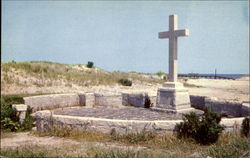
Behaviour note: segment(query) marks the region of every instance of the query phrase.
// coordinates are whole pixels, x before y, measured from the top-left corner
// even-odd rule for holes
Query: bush
[[[22,124],[20,124],[19,119],[18,115],[17,117],[17,112],[16,110],[12,108],[12,104],[23,104],[24,102],[23,98],[21,96],[15,95],[10,95],[6,96],[1,96],[1,130],[6,131],[30,130],[32,128],[33,124],[33,119],[30,115],[32,111],[30,108],[28,108],[26,113],[26,117]]]
[[[23,103],[23,99],[21,97],[14,95],[10,96],[1,96],[1,120],[4,120],[4,118],[8,118],[7,117],[14,121],[14,122],[18,121],[18,117],[15,115],[17,114],[16,110],[12,109],[12,104],[14,104]]]
[[[23,131],[27,130],[31,130],[33,126],[33,122],[35,121],[33,117],[31,116],[32,110],[33,109],[28,106],[26,113],[25,119],[24,119],[22,124],[21,125],[21,130]]]
[[[149,97],[147,96],[146,95],[144,106],[144,108],[148,108],[152,107],[153,102],[152,104],[151,101]]]
[[[128,79],[120,79],[119,82],[121,84],[124,86],[132,86],[132,81]]]
[[[1,120],[1,130],[8,132],[13,131],[17,131],[19,129],[20,125],[19,123],[12,120],[8,117],[5,117],[5,118]]]
[[[242,123],[241,128],[241,134],[242,136],[249,137],[250,135],[250,117],[245,117]]]
[[[195,140],[197,142],[205,145],[208,144],[214,143],[218,140],[220,132],[225,128],[218,123],[221,121],[221,116],[217,115],[217,114],[212,112],[207,108],[206,108],[203,115],[200,117],[192,111],[190,114],[184,114],[183,117],[183,122],[180,122],[182,123],[176,125],[177,137],[180,138],[191,138]]]
[[[93,62],[89,61],[88,60],[87,66],[88,68],[92,68],[94,64]]]

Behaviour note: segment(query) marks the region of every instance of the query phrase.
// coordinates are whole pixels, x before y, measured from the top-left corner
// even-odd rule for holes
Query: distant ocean
[[[250,76],[247,74],[216,74],[216,77],[217,76],[231,78],[235,79],[245,76]],[[199,76],[214,76],[215,74],[196,74]],[[182,75],[189,75],[187,74],[179,74]]]

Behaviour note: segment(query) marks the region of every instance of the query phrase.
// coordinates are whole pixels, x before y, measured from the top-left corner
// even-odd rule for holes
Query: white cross
[[[165,32],[161,32],[159,33],[159,37],[160,39],[169,38],[169,73],[168,78],[170,82],[177,82],[177,65],[178,67],[177,58],[177,37],[182,36],[188,36],[189,34],[189,30],[187,29],[181,30],[177,30],[177,15],[174,14],[169,16],[169,31]]]

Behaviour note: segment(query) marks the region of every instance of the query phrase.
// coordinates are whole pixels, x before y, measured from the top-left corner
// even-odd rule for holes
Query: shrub
[[[147,96],[146,95],[144,106],[144,108],[148,108],[152,107],[153,102],[152,104],[151,101],[149,97]]]
[[[132,81],[128,79],[123,79],[125,78],[121,79],[120,78],[119,83],[122,84],[124,86],[132,86]]]
[[[22,124],[21,125],[21,130],[23,131],[27,130],[31,130],[33,126],[34,118],[31,116],[32,110],[33,109],[28,106],[26,113],[25,119],[24,120]]]
[[[5,118],[1,120],[1,130],[9,132],[12,131],[17,131],[18,130],[20,126],[18,122],[15,122],[8,117],[5,117]]]
[[[21,130],[21,131],[25,130],[29,130],[33,127],[33,123],[34,121],[30,114],[31,114],[32,110],[29,106],[26,113],[26,117],[24,120],[22,124],[20,124],[19,119],[18,115],[17,117],[17,112],[16,110],[12,108],[12,104],[23,104],[24,102],[23,98],[21,96],[15,95],[9,95],[5,96],[1,96],[1,130],[6,131],[16,131]]]
[[[1,130],[12,131],[16,131],[18,128],[18,124],[19,118],[17,116],[17,111],[13,109],[12,108],[12,104],[17,102],[14,100],[17,99],[14,95],[14,97],[5,97],[1,96]]]
[[[155,74],[160,77],[161,77],[166,75],[167,74],[161,71],[159,71]]]
[[[180,122],[182,123],[176,125],[177,135],[178,138],[191,138],[195,140],[197,142],[205,145],[208,144],[215,143],[218,139],[220,134],[224,128],[224,127],[219,124],[221,117],[215,113],[211,112],[207,107],[204,111],[204,114],[200,117],[192,111],[190,114],[184,114],[183,117],[183,122]]]
[[[245,117],[242,123],[241,128],[241,134],[242,136],[249,137],[250,135],[250,117]]]
[[[92,68],[94,64],[94,62],[88,61],[87,66],[88,68]]]

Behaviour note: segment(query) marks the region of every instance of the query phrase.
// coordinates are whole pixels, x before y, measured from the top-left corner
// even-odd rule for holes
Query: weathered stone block
[[[198,96],[190,95],[190,102],[192,107],[199,109],[204,109],[205,105],[205,96]]]
[[[45,111],[39,111],[34,114],[34,116],[36,120],[36,126],[38,131],[46,131],[52,128],[53,122],[53,117],[52,112],[48,110],[43,110]]]
[[[122,105],[127,106],[129,105],[129,93],[122,93]]]
[[[35,111],[40,110],[57,108],[62,107],[66,107],[80,105],[79,98],[78,94],[55,94],[51,95],[34,96],[30,97],[24,97],[25,104],[29,106]]]
[[[118,107],[122,107],[122,95],[120,94],[99,94],[95,93],[95,105],[102,106]]]
[[[15,110],[19,112],[23,111],[27,111],[28,106],[24,104],[13,104],[12,107],[13,109],[17,109]]]
[[[182,83],[168,82],[164,84],[163,87],[158,89],[156,107],[158,108],[162,108],[166,109],[175,110],[186,109],[191,108],[189,95],[187,89],[183,87]]]
[[[12,108],[16,110],[19,118],[19,120],[22,124],[26,116],[26,113],[28,106],[24,104],[14,104],[13,103]]]
[[[144,107],[146,97],[148,97],[148,94],[146,93],[123,93],[123,105],[131,105],[137,107]]]
[[[250,116],[250,102],[243,102],[242,105],[241,112],[241,116]]]
[[[79,95],[80,103],[84,105],[86,105],[84,106],[90,108],[93,107],[95,104],[95,97],[94,93],[86,93],[82,94],[77,94]]]
[[[214,98],[210,98],[206,97],[205,100],[205,106],[211,108],[212,111],[217,113],[220,114],[224,113],[225,114],[231,117],[240,117],[242,114],[242,104],[235,102],[219,101],[218,101]]]

